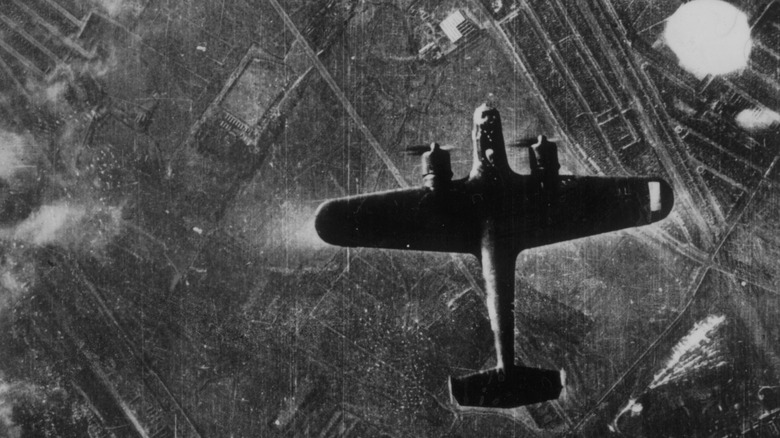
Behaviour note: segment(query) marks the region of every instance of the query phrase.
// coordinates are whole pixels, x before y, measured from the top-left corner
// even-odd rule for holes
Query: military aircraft
[[[560,175],[556,144],[539,135],[535,142],[521,141],[519,145],[529,147],[530,175],[521,175],[513,172],[508,164],[499,111],[491,105],[483,104],[475,110],[472,130],[473,166],[467,178],[453,180],[449,153],[434,142],[422,156],[423,186],[347,197],[324,202],[316,212],[315,227],[321,239],[330,244],[347,247],[368,247],[407,250],[465,253],[475,255],[481,263],[487,298],[486,302],[494,338],[496,354],[496,368],[461,377],[449,377],[451,399],[462,407],[511,408],[558,398],[564,384],[561,371],[526,367],[514,364],[514,331],[515,265],[518,254],[526,249],[653,223],[667,217],[673,205],[673,191],[663,179],[652,177],[605,177]]]

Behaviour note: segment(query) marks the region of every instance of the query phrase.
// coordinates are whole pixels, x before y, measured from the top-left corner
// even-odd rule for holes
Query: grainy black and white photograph
[[[153,438],[682,437],[780,437],[780,0],[0,0],[0,438]]]

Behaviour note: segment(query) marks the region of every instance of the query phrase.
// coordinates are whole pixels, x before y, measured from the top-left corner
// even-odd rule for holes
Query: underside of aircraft
[[[472,135],[474,164],[468,177],[454,181],[448,152],[435,143],[422,156],[423,186],[348,197],[326,201],[318,208],[315,225],[319,236],[327,243],[347,247],[363,247],[472,254],[480,260],[485,285],[487,306],[495,341],[496,368],[470,375],[450,378],[451,399],[461,406],[497,408],[511,408],[558,398],[565,383],[562,371],[523,367],[514,362],[514,329],[515,263],[520,252],[527,249],[649,224],[664,219],[671,211],[674,201],[672,189],[663,179],[655,177],[604,177],[559,175],[557,145],[541,136],[528,147],[531,175],[520,175],[512,171],[508,164],[499,111],[485,103],[475,110]]]

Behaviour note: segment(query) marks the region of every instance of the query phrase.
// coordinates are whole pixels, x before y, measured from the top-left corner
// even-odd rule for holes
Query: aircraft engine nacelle
[[[449,185],[453,175],[451,167],[451,160],[449,152],[441,148],[438,143],[432,143],[430,151],[423,153],[421,161],[421,170],[423,177],[423,186],[434,190],[440,187]]]
[[[529,162],[532,175],[538,177],[557,177],[560,166],[558,158],[558,149],[556,143],[549,141],[545,136],[540,135],[535,143],[529,146]]]

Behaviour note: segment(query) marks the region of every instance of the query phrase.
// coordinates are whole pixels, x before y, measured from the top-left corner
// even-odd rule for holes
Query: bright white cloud
[[[774,111],[764,108],[758,109],[746,109],[737,114],[735,118],[736,123],[743,128],[749,131],[758,131],[770,128],[780,123],[780,114]]]
[[[747,16],[733,5],[720,0],[694,0],[682,5],[667,21],[664,37],[666,43],[678,57],[681,67],[700,78],[709,74],[718,75],[730,73],[744,69],[747,65],[752,46]]]

